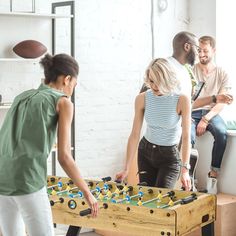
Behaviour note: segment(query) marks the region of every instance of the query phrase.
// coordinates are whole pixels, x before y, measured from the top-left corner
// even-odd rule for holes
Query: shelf
[[[33,13],[17,12],[0,12],[0,16],[4,16],[25,17],[48,18],[73,18],[73,15],[63,14],[51,14],[41,13],[43,14],[39,13]]]
[[[57,152],[57,147],[53,147],[51,151],[52,152]],[[71,147],[70,149],[71,151],[74,150],[74,147]]]
[[[15,41],[22,41],[22,38],[34,37],[40,41],[42,40],[46,45],[50,46],[50,52],[52,55],[56,54],[56,48],[59,52],[61,47],[63,48],[64,44],[70,43],[70,53],[73,57],[75,53],[74,50],[75,47],[74,42],[74,20],[75,16],[74,11],[74,1],[60,1],[56,2],[54,1],[50,4],[51,8],[48,7],[48,13],[41,13],[36,11],[36,13],[28,12],[10,12],[7,8],[4,13],[4,9],[0,10],[0,20],[2,29],[4,36],[2,44],[3,48],[0,57],[0,64],[3,64],[3,68],[7,71],[12,69],[16,65],[18,71],[18,67],[25,66],[35,67],[38,64],[42,57],[31,59],[23,58],[19,57],[11,51],[9,54],[3,53],[10,49]],[[4,117],[10,108],[12,110],[12,105],[8,99],[9,102],[0,103],[0,127]],[[52,157],[52,162],[51,166],[53,175],[56,175],[56,158],[58,155],[58,151],[57,146],[54,145],[51,151]],[[73,118],[71,129],[72,129],[71,142],[71,154],[75,160],[75,133],[74,128],[75,126]],[[69,22],[70,34],[60,43],[62,30],[67,30],[68,26]],[[23,84],[22,84],[18,91],[23,90]],[[56,42],[59,41],[60,48],[57,47]],[[9,27],[14,29],[9,34]],[[6,92],[11,91],[11,88],[7,88]],[[44,34],[45,34],[51,37],[45,37]],[[27,26],[29,26],[28,32],[27,30]],[[4,84],[0,81],[0,85]],[[72,99],[74,99],[74,95],[73,93]],[[16,73],[18,72],[14,71],[12,72]],[[32,68],[32,70],[36,68]]]
[[[0,110],[5,110],[10,109],[11,105],[0,105]]]
[[[39,62],[40,59],[39,58],[33,59],[19,58],[0,58],[0,62],[35,62],[35,63]]]

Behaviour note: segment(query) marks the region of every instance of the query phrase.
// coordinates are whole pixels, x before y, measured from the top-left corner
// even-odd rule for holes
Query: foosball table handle
[[[79,215],[80,213],[80,216],[83,216],[81,217],[91,214],[92,211],[91,208],[90,208],[80,211]]]
[[[108,182],[111,181],[112,178],[109,176],[102,178],[103,183],[104,182]]]
[[[83,216],[81,217],[91,214],[92,212],[91,208],[87,208],[87,209],[80,211],[79,215],[80,213],[80,216]],[[102,209],[107,209],[108,208],[108,204],[106,203],[102,203],[104,204],[100,207],[98,208],[100,209],[104,208]]]
[[[192,194],[191,195],[191,196],[181,199],[181,204],[187,204],[197,199],[197,195],[194,193]]]

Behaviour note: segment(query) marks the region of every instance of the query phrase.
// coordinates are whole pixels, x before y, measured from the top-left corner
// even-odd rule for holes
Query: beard
[[[212,60],[209,58],[200,58],[199,61],[202,65],[206,65]]]
[[[194,51],[192,50],[191,49],[187,55],[187,56],[186,60],[187,58],[187,63],[191,65],[192,67],[195,63],[196,59],[196,55]]]

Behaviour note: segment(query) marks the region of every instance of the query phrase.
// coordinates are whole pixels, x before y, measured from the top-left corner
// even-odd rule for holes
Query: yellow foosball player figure
[[[56,193],[55,188],[53,188],[51,194],[52,195],[57,195],[57,191]]]
[[[114,195],[117,196],[119,196],[120,192],[119,188],[117,186],[114,192]]]
[[[142,200],[141,196],[138,200],[137,204],[138,206],[142,206]]]
[[[174,201],[170,198],[168,204],[169,206],[173,206],[174,205]]]
[[[157,201],[156,199],[157,207],[158,209],[160,205],[162,200],[163,196],[161,192],[159,192],[159,194],[157,196]]]
[[[104,199],[104,196],[101,189],[97,197],[97,199],[102,200]]]
[[[66,188],[66,192],[67,190],[68,192],[71,190],[71,186],[68,184]]]
[[[126,182],[122,190],[123,195],[126,195],[127,194],[129,189],[127,185],[127,184]]]
[[[108,200],[112,198],[112,193],[110,189],[111,188],[109,188],[106,193],[106,197]]]

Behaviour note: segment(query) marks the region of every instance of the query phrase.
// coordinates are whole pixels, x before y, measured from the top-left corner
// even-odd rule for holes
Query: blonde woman
[[[189,175],[190,139],[191,109],[191,102],[188,96],[176,93],[178,85],[178,80],[174,71],[167,60],[160,58],[152,61],[146,71],[146,75],[145,82],[150,89],[137,95],[135,102],[135,113],[132,130],[128,140],[126,159],[124,170],[116,174],[116,179],[122,181],[126,178],[138,145],[138,169],[140,182],[145,182],[150,186],[169,188],[173,188],[181,170],[181,182],[186,191],[191,189],[191,183]],[[140,142],[139,140],[144,117],[147,125],[146,131]],[[182,160],[179,156],[178,146],[182,134]]]

